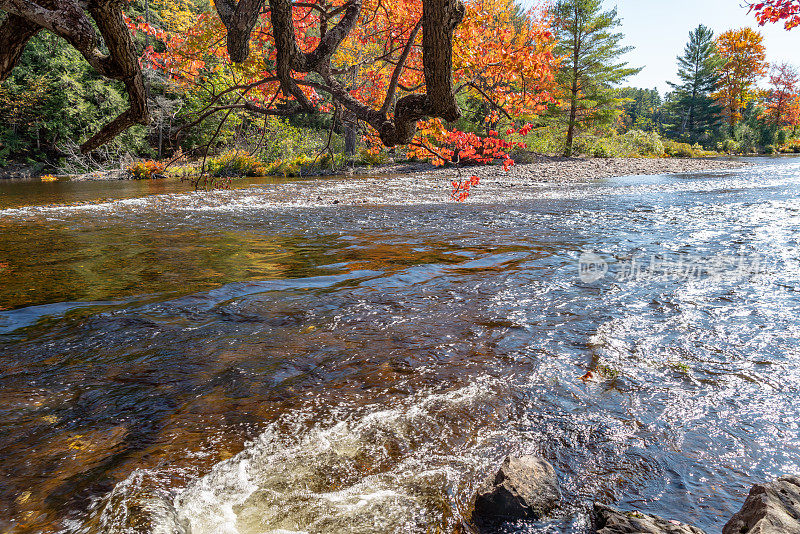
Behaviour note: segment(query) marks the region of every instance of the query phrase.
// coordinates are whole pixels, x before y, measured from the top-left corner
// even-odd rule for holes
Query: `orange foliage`
[[[508,0],[468,0],[465,20],[456,30],[454,42],[454,87],[487,104],[487,109],[503,112],[504,116],[523,116],[541,111],[553,100],[551,93],[558,60],[552,55],[553,39],[543,8],[517,14],[515,5]],[[292,99],[281,92],[275,71],[275,48],[268,11],[261,15],[250,42],[253,53],[240,65],[229,60],[225,44],[225,29],[218,17],[206,12],[185,32],[169,34],[155,30],[140,21],[127,21],[132,29],[147,32],[165,43],[167,51],[160,53],[149,50],[147,55],[152,64],[167,73],[187,90],[215,94],[218,104],[248,103],[274,108],[287,104]],[[422,4],[412,0],[389,2],[365,0],[360,20],[332,57],[333,73],[355,99],[380,109],[398,62],[403,61],[403,67],[399,72],[398,98],[406,94],[424,91],[420,25]],[[303,50],[311,50],[319,43],[320,29],[313,2],[295,4],[293,16],[298,43]],[[333,107],[327,95],[318,94],[313,88],[301,85],[306,96],[323,110],[330,111]],[[342,0],[314,0],[327,8],[343,5]]]
[[[782,63],[773,67],[770,76],[770,88],[766,93],[767,113],[775,125],[782,126],[797,126],[800,112],[800,76],[796,68],[786,63]]]
[[[474,0],[467,3],[467,15],[464,21],[457,29],[454,41],[454,83],[469,92],[473,98],[486,101],[493,110],[502,109],[509,115],[515,117],[542,112],[548,104],[554,102],[552,95],[555,85],[554,77],[559,61],[553,54],[554,37],[550,30],[550,22],[543,8],[533,8],[525,12],[517,13],[515,4],[507,0]]]
[[[163,173],[166,168],[166,164],[150,160],[145,161],[140,161],[135,163],[127,168],[127,171],[131,174],[134,179],[148,179]]]
[[[723,107],[724,113],[731,127],[735,126],[741,118],[744,107],[755,96],[754,87],[757,80],[765,75],[767,70],[766,54],[762,34],[749,28],[745,28],[737,30],[730,30],[720,35],[717,40],[718,51],[724,62],[719,90],[714,95]]]

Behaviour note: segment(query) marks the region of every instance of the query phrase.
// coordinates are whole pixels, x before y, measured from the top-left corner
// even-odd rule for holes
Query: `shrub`
[[[290,159],[278,160],[269,165],[266,170],[266,174],[275,175],[282,175],[286,177],[291,176],[302,176],[303,173],[310,173],[315,163],[313,159],[305,155],[301,155]]]
[[[249,176],[263,176],[267,174],[267,170],[261,161],[244,151],[232,150],[222,154],[218,157],[210,159],[207,166],[208,173],[212,176],[218,177]]]
[[[172,166],[166,170],[166,174],[171,177],[180,178],[184,178],[197,175],[199,172],[199,167],[197,163],[187,163],[187,164]]]
[[[734,153],[739,151],[739,145],[736,140],[732,139],[726,139],[722,144],[722,151],[729,154]]]
[[[560,154],[564,149],[565,137],[563,129],[555,126],[544,126],[546,127],[535,128],[526,136],[522,139],[526,144],[529,151],[539,154]]]
[[[639,130],[630,130],[617,139],[620,145],[619,152],[626,157],[637,156],[643,156],[660,157],[664,155],[665,151],[664,145],[658,133],[654,132],[646,132]]]
[[[668,156],[675,157],[680,157],[689,158],[693,157],[694,153],[692,146],[690,144],[668,140],[664,142],[664,146],[665,152]]]
[[[261,150],[260,155],[263,161],[272,162],[283,159],[292,159],[299,156],[317,154],[325,147],[327,140],[327,131],[316,128],[294,126],[285,119],[274,117],[268,117],[265,128],[264,145]],[[333,135],[333,151],[341,151],[339,136]]]
[[[605,143],[601,143],[596,145],[592,151],[592,156],[596,158],[608,158],[613,156],[610,149]]]
[[[758,133],[748,125],[739,123],[736,128],[735,134],[734,136],[738,143],[738,148],[737,152],[744,154],[751,154],[757,152],[758,140]]]
[[[356,163],[362,165],[367,165],[369,166],[385,164],[388,160],[388,153],[382,150],[377,152],[362,148],[356,158]]]
[[[781,153],[800,153],[800,139],[791,139],[779,149]]]
[[[150,160],[144,161],[137,161],[126,169],[134,179],[150,179],[157,176],[161,176],[166,168],[166,164]]]

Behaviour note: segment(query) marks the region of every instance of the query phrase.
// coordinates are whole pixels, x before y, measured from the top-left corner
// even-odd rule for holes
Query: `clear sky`
[[[617,6],[619,15],[623,23],[622,32],[626,35],[625,44],[636,47],[626,58],[632,66],[644,67],[643,71],[625,85],[659,89],[663,95],[669,88],[666,81],[675,81],[677,69],[676,56],[682,53],[690,31],[702,23],[711,28],[718,34],[729,29],[750,26],[764,34],[768,62],[786,61],[800,67],[800,27],[787,32],[781,24],[758,27],[753,14],[748,14],[748,8],[744,0],[604,0],[607,7]]]

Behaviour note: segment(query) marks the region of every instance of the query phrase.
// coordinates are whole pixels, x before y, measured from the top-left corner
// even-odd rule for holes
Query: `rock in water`
[[[753,486],[742,508],[723,528],[723,534],[800,534],[800,476],[784,476],[773,482]]]
[[[478,527],[518,519],[537,520],[557,507],[561,500],[561,492],[554,468],[546,460],[533,456],[512,457],[508,456],[496,476],[487,480],[478,492],[472,516],[473,521]]]
[[[659,517],[638,512],[623,512],[610,507],[599,504],[594,505],[593,521],[594,529],[597,534],[705,534],[702,530],[676,521],[666,520]]]

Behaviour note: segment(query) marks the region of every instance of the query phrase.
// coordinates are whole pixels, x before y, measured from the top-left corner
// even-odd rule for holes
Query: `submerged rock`
[[[701,529],[675,521],[663,519],[657,516],[635,512],[625,512],[600,504],[594,504],[593,523],[594,529],[597,534],[705,534]]]
[[[486,481],[477,493],[472,518],[474,524],[484,526],[511,520],[522,519],[538,520],[558,506],[561,500],[560,486],[554,468],[548,462],[535,456],[508,457],[505,460],[497,474]]]
[[[753,486],[742,508],[723,528],[723,534],[795,534],[800,533],[800,476],[784,476],[773,482]]]

